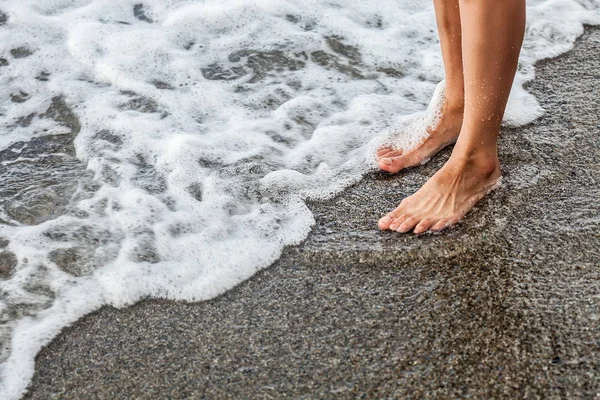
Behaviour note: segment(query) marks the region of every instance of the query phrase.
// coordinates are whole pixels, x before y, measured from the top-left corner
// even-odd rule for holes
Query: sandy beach
[[[375,221],[423,183],[450,156],[447,149],[427,165],[395,175],[372,173],[331,201],[311,204],[317,223],[303,245],[288,248],[275,264],[215,300],[193,304],[151,299],[125,309],[103,308],[65,330],[37,356],[35,375],[26,399],[70,398],[148,398],[483,398],[598,399],[600,384],[600,28],[588,27],[571,52],[537,64],[537,77],[528,86],[547,113],[526,127],[503,130],[499,146],[504,178],[503,187],[490,195],[458,226],[442,234],[417,237],[378,231]]]

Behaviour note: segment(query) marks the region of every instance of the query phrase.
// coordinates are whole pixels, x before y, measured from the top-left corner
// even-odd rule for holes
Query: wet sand
[[[287,249],[279,262],[213,301],[191,304],[153,299],[122,310],[106,307],[67,328],[37,356],[36,374],[26,398],[364,398],[598,398],[600,387],[600,28],[588,28],[573,50],[557,58],[537,63],[537,78],[528,86],[548,112],[536,122],[524,128],[504,130],[500,142],[504,187],[488,196],[460,225],[441,235],[412,236],[378,231],[376,220],[417,188],[450,156],[447,150],[427,165],[394,176],[374,172],[330,202],[311,204],[318,224],[303,245]]]

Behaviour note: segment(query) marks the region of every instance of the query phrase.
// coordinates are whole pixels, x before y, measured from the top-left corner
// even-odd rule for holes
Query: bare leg
[[[516,70],[525,24],[525,0],[459,0],[462,26],[462,42],[465,84],[465,115],[459,138],[447,163],[415,194],[403,200],[400,206],[379,221],[380,228],[407,232],[412,229],[418,234],[430,230],[440,230],[459,221],[474,205],[494,187],[500,176],[500,168],[497,153],[497,136]]]
[[[384,147],[378,151],[379,165],[382,170],[394,173],[408,167],[418,165],[430,158],[457,138],[461,128],[463,118],[464,98],[464,86],[461,43],[461,20],[458,0],[434,0],[434,3],[446,78],[446,87],[445,100],[442,112],[442,117],[437,125],[428,129],[429,136],[417,147],[405,152],[395,150],[389,147]]]

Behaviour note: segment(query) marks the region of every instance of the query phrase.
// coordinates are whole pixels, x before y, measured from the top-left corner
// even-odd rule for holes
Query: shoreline
[[[426,165],[396,176],[374,172],[330,201],[310,204],[317,223],[303,245],[286,249],[279,261],[221,296],[202,303],[188,303],[151,299],[122,310],[104,307],[65,330],[37,355],[35,377],[25,398],[74,397],[262,397],[403,397],[593,397],[600,389],[600,333],[600,301],[596,288],[600,278],[600,217],[596,200],[600,195],[594,176],[600,176],[600,150],[599,101],[600,27],[588,27],[571,52],[536,63],[536,79],[525,86],[538,98],[546,114],[526,127],[504,129],[499,144],[505,183],[472,211],[459,226],[443,234],[418,237],[377,231],[376,218],[395,206],[401,198],[418,188],[449,156],[448,148]]]

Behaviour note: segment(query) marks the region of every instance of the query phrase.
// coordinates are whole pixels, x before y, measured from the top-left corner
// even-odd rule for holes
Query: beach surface
[[[105,307],[66,329],[37,356],[35,376],[25,399],[70,398],[462,398],[600,398],[600,59],[600,29],[588,27],[571,52],[537,64],[537,78],[528,85],[547,113],[528,127],[503,130],[499,146],[504,178],[503,186],[485,199],[457,226],[442,234],[417,236],[378,231],[376,220],[421,185],[450,156],[447,149],[427,165],[395,175],[374,172],[333,200],[311,204],[317,223],[303,245],[288,248],[275,264],[216,299],[193,304],[163,300],[147,300],[125,309]]]

